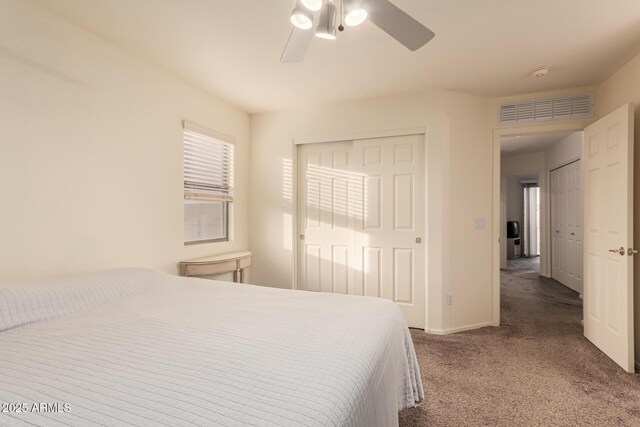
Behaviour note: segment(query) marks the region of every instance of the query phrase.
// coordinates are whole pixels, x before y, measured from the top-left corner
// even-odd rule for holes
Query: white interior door
[[[298,216],[299,220],[298,229],[300,233],[299,250],[298,289],[322,292],[353,293],[353,274],[350,257],[352,239],[353,219],[358,210],[357,204],[348,200],[351,195],[349,191],[357,180],[351,171],[351,142],[328,143],[304,145],[298,147]]]
[[[628,372],[634,372],[633,347],[633,283],[632,256],[633,239],[633,107],[628,104],[607,115],[585,129],[583,156],[584,182],[584,266],[584,336]]]
[[[552,277],[577,292],[583,294],[583,225],[581,171],[581,161],[576,161],[550,172],[551,186],[552,260]]]
[[[298,254],[298,289],[351,294],[386,298],[398,303],[410,327],[425,328],[425,276],[425,210],[424,135],[367,139],[348,142],[312,144],[298,146],[298,228],[300,235]]]
[[[566,166],[567,170],[566,187],[564,194],[567,200],[565,204],[566,208],[565,223],[563,230],[563,238],[565,239],[567,252],[566,261],[567,286],[582,295],[583,291],[583,225],[581,160],[579,160]]]
[[[567,282],[566,261],[566,246],[563,232],[565,223],[566,201],[565,193],[566,189],[566,175],[564,170],[562,168],[551,171],[550,175],[551,187],[550,185],[551,197],[551,222],[552,226],[551,230],[552,254],[552,278],[564,284]]]

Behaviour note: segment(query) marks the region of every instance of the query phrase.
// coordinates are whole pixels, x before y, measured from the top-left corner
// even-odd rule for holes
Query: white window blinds
[[[183,123],[184,133],[184,199],[229,202],[233,202],[233,180],[234,146],[232,138],[207,130],[186,121]]]

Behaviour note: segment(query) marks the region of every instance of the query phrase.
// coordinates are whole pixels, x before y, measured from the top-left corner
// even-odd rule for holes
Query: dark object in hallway
[[[508,262],[508,268],[501,272],[501,328],[485,328],[446,336],[428,335],[415,329],[411,332],[420,364],[426,400],[418,407],[401,411],[399,419],[402,426],[640,426],[640,375],[626,373],[582,336],[582,303],[575,292],[553,280],[539,277],[538,258],[522,258]]]
[[[507,238],[518,238],[520,233],[520,229],[519,222],[517,221],[507,221]]]

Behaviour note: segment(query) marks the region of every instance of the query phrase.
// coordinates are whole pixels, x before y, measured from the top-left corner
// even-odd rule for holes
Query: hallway
[[[532,337],[576,338],[586,342],[582,335],[582,326],[580,322],[583,315],[582,301],[576,292],[554,280],[539,276],[540,257],[509,259],[507,267],[501,271],[501,326],[508,326],[514,335],[526,335]]]
[[[445,336],[429,335],[413,329],[412,335],[420,363],[426,398],[420,407],[402,411],[399,425],[460,426],[636,426],[640,425],[640,375],[627,374],[581,335],[582,302],[575,292],[553,280],[539,277],[536,257],[510,261],[507,269],[501,271],[501,328],[492,327]]]

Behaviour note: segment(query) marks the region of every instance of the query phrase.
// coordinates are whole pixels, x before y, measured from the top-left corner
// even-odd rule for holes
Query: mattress
[[[416,405],[424,396],[415,352],[403,315],[395,304],[384,299],[286,290],[191,278],[183,278],[145,269],[121,269],[74,278],[38,282],[0,285],[0,426],[224,425],[283,426],[397,426],[399,410]]]

